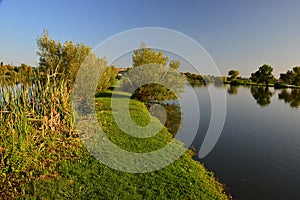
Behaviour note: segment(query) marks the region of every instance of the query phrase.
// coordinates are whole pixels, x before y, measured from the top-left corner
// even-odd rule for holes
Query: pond
[[[183,101],[189,101],[189,97],[192,89],[196,92],[199,102],[199,110],[194,108],[193,112],[200,112],[200,120],[197,134],[191,146],[196,152],[194,159],[204,164],[209,170],[214,172],[217,178],[228,187],[229,192],[235,200],[265,199],[300,199],[300,192],[299,188],[300,184],[300,90],[294,89],[289,89],[275,90],[274,88],[256,87],[242,87],[226,85],[222,87],[217,87],[213,85],[205,86],[195,84],[192,88],[188,88],[182,96]],[[218,142],[210,153],[202,159],[198,158],[198,153],[208,128],[211,115],[211,102],[208,90],[215,91],[225,90],[227,97],[227,108],[225,124]],[[192,122],[197,123],[191,117],[190,113],[183,113],[183,129],[181,131],[189,132],[189,126],[184,125]]]

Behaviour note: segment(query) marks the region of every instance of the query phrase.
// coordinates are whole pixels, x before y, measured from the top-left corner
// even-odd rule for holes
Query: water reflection
[[[178,131],[181,124],[182,117],[181,108],[179,104],[177,103],[162,103],[159,105],[163,106],[166,112],[167,117],[164,125],[172,135],[175,135]],[[164,115],[164,113],[157,112],[157,109],[156,112],[153,112],[152,115],[157,118],[159,119],[163,119],[165,118],[161,115]]]
[[[235,85],[230,85],[228,89],[227,88],[227,93],[231,95],[237,95],[238,94],[238,90],[239,86]]]
[[[278,94],[278,99],[283,100],[284,102],[289,104],[290,106],[290,107],[294,108],[298,108],[300,105],[300,90],[298,89],[294,89],[286,90],[288,89],[284,89],[280,91],[282,92]]]
[[[271,97],[272,97],[274,93],[271,92],[268,87],[258,87],[254,86],[253,88],[252,86],[250,90],[253,97],[256,101],[256,103],[260,105],[262,107],[268,106],[271,102]]]
[[[191,87],[196,88],[200,88],[206,86],[204,82],[190,82],[189,85],[190,83]]]

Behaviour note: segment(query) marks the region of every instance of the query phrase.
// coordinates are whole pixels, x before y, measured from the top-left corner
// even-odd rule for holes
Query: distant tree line
[[[233,85],[258,85],[273,86],[277,88],[292,87],[300,86],[300,66],[296,66],[291,70],[289,70],[285,73],[281,73],[279,79],[276,79],[273,74],[273,69],[270,65],[264,64],[255,72],[250,74],[252,75],[248,78],[240,77],[240,71],[232,69],[228,72],[228,76],[217,76],[205,75],[195,74],[188,72],[183,73],[188,81],[192,82],[215,83],[221,82],[225,83],[229,83]]]
[[[0,76],[1,84],[17,84],[21,82],[27,82],[27,83],[34,79],[34,78],[38,73],[38,69],[34,67],[27,65],[23,63],[19,66],[15,66],[10,64],[4,64],[2,61],[0,64]]]

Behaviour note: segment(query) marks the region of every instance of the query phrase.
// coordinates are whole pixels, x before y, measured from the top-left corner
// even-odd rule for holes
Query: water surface
[[[235,199],[241,200],[260,199],[300,199],[300,90],[293,90],[289,89],[281,90],[274,90],[273,88],[257,87],[235,87],[227,85],[223,87],[216,87],[210,84],[210,90],[215,91],[225,90],[227,94],[227,110],[225,124],[221,136],[213,150],[204,159],[199,159],[196,154],[194,158],[202,163],[210,170],[214,172],[217,178],[227,186],[229,191]],[[199,100],[200,111],[194,108],[194,112],[200,112],[201,120],[200,118],[198,133],[192,144],[198,154],[209,124],[211,108],[210,98],[207,87],[197,85],[193,88],[197,95]],[[188,113],[184,113],[183,120],[183,131],[189,132],[187,124],[192,122],[195,123]],[[184,101],[189,101],[190,87],[183,95]]]

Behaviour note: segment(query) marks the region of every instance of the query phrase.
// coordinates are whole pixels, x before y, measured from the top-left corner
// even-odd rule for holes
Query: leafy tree
[[[300,86],[300,66],[297,66],[292,69],[293,70],[288,70],[287,73],[280,74],[280,78],[279,79],[283,82],[290,85],[295,85]]]
[[[142,45],[140,49],[138,49],[134,50],[134,54],[132,58],[133,63],[133,67],[141,66],[143,65],[156,63],[154,64],[160,64],[164,66],[166,66],[166,65],[168,61],[168,57],[164,57],[162,52],[161,51],[157,52],[150,48],[148,48],[144,45]]]
[[[85,45],[80,43],[75,45],[73,41],[67,41],[63,44],[50,38],[48,32],[45,30],[42,36],[37,38],[37,44],[39,51],[36,53],[39,57],[39,66],[43,68],[47,71],[52,74],[57,74],[58,76],[71,81],[72,83],[75,79],[78,71],[80,67],[87,55],[88,55],[92,52],[91,47]]]
[[[134,98],[145,103],[154,102],[158,103],[167,100],[176,99],[176,95],[184,88],[184,83],[185,79],[183,75],[178,72],[177,70],[180,65],[179,61],[171,61],[167,66],[169,58],[164,56],[161,51],[156,51],[143,45],[142,45],[140,49],[134,50],[134,54],[132,58],[133,64],[133,68],[123,76],[122,86],[123,90],[129,92],[133,92],[132,98]],[[148,85],[141,84],[146,80],[151,80]],[[164,83],[162,84],[158,84],[154,83],[154,79],[157,82]],[[135,92],[130,90],[135,87]],[[169,89],[174,88],[173,92]],[[130,72],[136,73],[130,75]]]
[[[93,77],[93,73],[98,73],[102,74],[97,85],[96,91],[97,93],[105,90],[113,84],[116,77],[116,68],[108,67],[105,59],[97,58],[92,52],[91,47],[85,45],[80,43],[75,45],[73,41],[67,41],[64,43],[51,39],[47,31],[44,31],[43,35],[37,39],[37,43],[39,50],[37,53],[39,56],[39,68],[42,68],[45,74],[50,74],[50,76],[54,75],[58,78],[62,78],[71,82],[72,84],[75,80],[79,69],[82,65],[90,65],[89,69],[89,73],[84,75],[85,79],[83,83],[87,81]],[[93,68],[99,68],[94,70],[93,72]]]
[[[240,74],[240,72],[236,70],[231,70],[228,72],[228,76],[230,76],[229,79],[229,80],[233,80],[237,78]]]
[[[272,75],[273,68],[270,66],[265,64],[259,68],[259,70],[254,73],[252,73],[250,78],[253,82],[260,83],[265,83],[267,85],[271,84],[269,83],[274,83],[276,80],[273,74]]]

